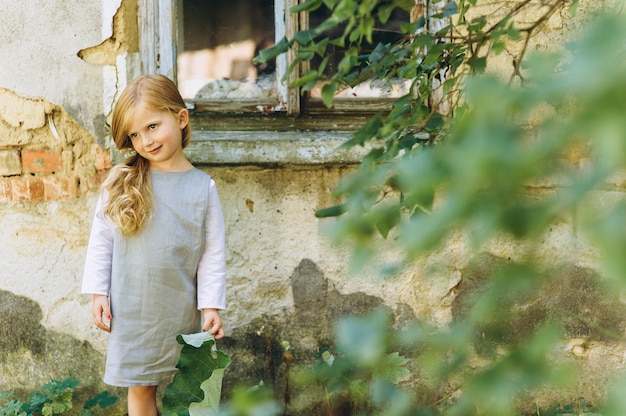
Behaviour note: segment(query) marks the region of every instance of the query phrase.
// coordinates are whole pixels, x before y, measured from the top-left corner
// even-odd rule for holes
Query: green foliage
[[[592,416],[602,416],[597,413],[592,413],[587,405],[584,400],[581,399],[574,403],[566,404],[555,403],[547,409],[542,411],[537,410],[537,415],[550,416],[567,416],[571,415]]]
[[[404,414],[412,408],[411,394],[395,388],[395,384],[408,378],[407,359],[396,350],[400,345],[397,340],[397,335],[388,330],[390,317],[387,311],[379,310],[363,318],[354,317],[338,322],[336,328],[336,340],[335,351],[325,350],[319,356],[319,363],[312,372],[306,372],[300,375],[298,383],[305,386],[318,384],[323,386],[327,408],[319,414],[360,414],[364,415],[383,414],[391,416]],[[351,413],[346,413],[346,408],[351,409]]]
[[[471,366],[473,327],[465,323],[444,332],[434,327],[418,323],[400,330],[394,329],[390,312],[380,309],[360,318],[354,317],[339,321],[335,327],[336,343],[334,351],[327,350],[320,353],[319,364],[311,371],[306,371],[299,376],[298,383],[301,387],[321,385],[326,396],[319,414],[408,416],[413,415],[516,415],[516,399],[520,393],[545,384],[560,385],[573,375],[563,367],[550,363],[544,350],[551,347],[560,334],[557,327],[546,325],[528,339],[510,347],[509,353],[495,357],[482,370],[470,376],[468,372]],[[463,382],[462,388],[453,384],[461,378]],[[416,377],[421,380],[412,386]]]
[[[274,398],[273,391],[261,382],[259,384],[250,388],[236,387],[233,392],[231,400],[220,408],[220,416],[274,416],[283,415],[284,411],[280,405]]]
[[[213,416],[219,414],[219,405],[224,369],[230,365],[231,361],[230,357],[215,348],[215,340],[210,333],[205,332],[191,335],[178,335],[177,340],[183,347],[177,366],[179,370],[176,374],[172,383],[167,386],[163,398],[163,413],[167,416],[181,416],[188,415],[203,416],[208,415]]]
[[[4,416],[51,416],[66,413],[72,410],[74,406],[74,392],[79,383],[75,378],[72,377],[61,380],[54,380],[44,385],[38,390],[31,392],[25,402],[18,398],[14,398],[14,392],[4,392],[0,393],[0,414]],[[80,414],[83,416],[91,416],[96,408],[104,409],[111,406],[117,402],[117,397],[111,395],[106,391],[100,393],[90,400],[85,403]]]
[[[301,63],[326,57],[334,44],[345,48],[345,54],[334,73],[315,67],[293,83],[305,92],[321,83],[324,103],[332,108],[333,94],[340,88],[374,80],[410,79],[410,93],[394,100],[389,111],[376,113],[345,145],[371,149],[355,172],[342,180],[334,194],[342,203],[319,211],[319,218],[337,217],[327,227],[335,240],[353,246],[353,270],[359,271],[387,244],[404,255],[401,261],[381,267],[388,272],[401,270],[419,257],[441,248],[455,232],[463,231],[470,241],[469,249],[475,253],[498,237],[524,243],[519,263],[487,278],[487,284],[445,330],[422,323],[398,331],[383,314],[339,322],[335,352],[323,351],[320,366],[303,382],[323,384],[329,397],[329,415],[345,402],[344,414],[377,415],[517,415],[522,397],[537,388],[563,386],[577,378],[569,368],[555,365],[549,358],[563,332],[558,318],[548,319],[520,338],[508,338],[515,301],[510,295],[533,297],[547,276],[535,251],[555,223],[574,218],[577,236],[598,249],[602,278],[620,292],[626,287],[626,202],[622,195],[610,204],[593,204],[593,195],[611,184],[611,175],[626,170],[626,43],[626,18],[619,12],[622,2],[591,17],[579,37],[551,54],[526,54],[530,39],[551,16],[565,9],[574,14],[578,1],[547,0],[529,14],[533,1],[517,1],[491,15],[482,15],[476,0],[451,1],[435,15],[422,17],[401,27],[401,41],[377,45],[364,55],[364,45],[371,41],[372,28],[389,18],[390,8],[410,8],[414,1],[305,1],[293,11],[311,11],[326,6],[333,12],[325,22],[278,44],[269,54],[295,49],[298,57],[291,70]],[[514,42],[518,48],[509,80],[489,73],[489,59],[504,52]],[[624,381],[616,381],[602,414],[614,416],[626,414],[623,396]],[[545,414],[589,413],[583,401],[573,405],[556,405]],[[405,370],[421,383],[413,388],[402,388]],[[486,360],[477,366],[476,357]]]
[[[368,143],[375,147],[364,160],[356,174],[345,179],[335,192],[344,199],[342,219],[333,225],[333,234],[340,240],[351,239],[357,251],[356,259],[367,259],[375,248],[372,237],[379,233],[386,237],[393,229],[401,248],[407,255],[407,261],[440,245],[452,231],[462,226],[470,228],[474,246],[478,247],[494,236],[503,233],[522,239],[538,237],[558,218],[570,214],[585,196],[602,185],[609,175],[624,166],[624,100],[622,46],[611,40],[610,30],[622,31],[623,19],[615,17],[600,24],[581,43],[571,44],[573,56],[536,56],[526,62],[524,87],[513,87],[492,76],[471,77],[463,83],[464,102],[456,108],[455,116],[443,119],[432,129],[437,138],[446,137],[434,146],[415,140],[417,127],[409,129],[412,122],[397,124],[398,119],[433,117],[413,101],[407,118],[393,113],[411,100],[405,97],[398,100],[387,117],[377,116],[356,135],[350,145]],[[623,242],[621,233],[610,233],[623,217],[621,204],[603,218],[580,218],[582,224],[595,234],[596,240],[608,254]],[[542,199],[533,198],[526,191],[529,185],[557,178],[565,183],[559,192]],[[568,148],[589,148],[587,158],[595,162],[584,172],[565,162]],[[624,269],[623,256],[607,258],[618,277]],[[607,226],[607,219],[615,222]]]
[[[36,391],[31,394],[26,405],[22,407],[26,414],[35,414],[40,413],[45,416],[63,413],[72,408],[72,401],[73,391],[78,384],[77,380],[73,378],[69,378],[62,381],[52,381],[43,386],[40,391]]]
[[[82,411],[81,416],[93,416],[95,411],[98,409],[105,409],[113,405],[117,402],[118,398],[117,396],[111,395],[108,391],[104,391],[99,393],[91,399],[85,403]]]

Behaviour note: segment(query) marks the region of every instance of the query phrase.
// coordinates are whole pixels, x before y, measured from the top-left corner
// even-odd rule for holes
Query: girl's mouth
[[[148,153],[153,154],[155,154],[161,149],[162,145],[156,148],[149,151]]]

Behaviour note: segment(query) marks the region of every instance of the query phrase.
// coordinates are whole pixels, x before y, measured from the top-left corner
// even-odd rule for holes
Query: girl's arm
[[[110,286],[112,258],[113,252],[113,230],[112,225],[103,212],[103,194],[101,194],[97,203],[86,255],[81,293],[86,294],[93,294],[92,314],[95,323],[98,328],[110,333],[110,323],[108,326],[104,321],[105,319],[109,321],[112,319],[108,297]]]
[[[111,271],[113,247],[113,237],[114,233],[112,224],[106,217],[103,212],[104,201],[102,194],[97,203],[86,255],[84,269],[81,293],[86,294],[103,295],[108,296],[110,287]]]
[[[198,280],[197,284],[198,300],[198,309],[209,310],[211,316],[217,315],[219,319],[218,311],[226,308],[226,297],[225,293],[226,279],[226,261],[225,228],[222,209],[215,182],[211,178],[209,189],[209,204],[206,224],[205,249],[200,259],[198,267]],[[209,323],[205,322],[206,329],[209,329]],[[219,320],[219,326],[221,329],[221,320]]]

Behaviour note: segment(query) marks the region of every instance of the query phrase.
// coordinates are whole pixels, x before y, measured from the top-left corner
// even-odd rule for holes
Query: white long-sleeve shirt
[[[211,178],[209,189],[209,206],[207,211],[206,226],[205,248],[198,264],[197,279],[197,309],[211,308],[220,309],[226,309],[226,260],[225,227],[221,205],[215,183]],[[81,293],[86,294],[93,294],[108,295],[110,290],[113,251],[113,247],[116,237],[115,226],[109,218],[102,212],[107,196],[106,192],[102,192],[97,203],[86,255]]]

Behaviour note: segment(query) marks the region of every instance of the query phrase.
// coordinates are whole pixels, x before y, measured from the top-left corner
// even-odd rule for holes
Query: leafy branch
[[[298,6],[297,13],[328,6],[331,16],[318,26],[285,40],[258,59],[298,46],[297,56],[290,70],[319,58],[321,65],[306,71],[293,83],[305,92],[321,85],[323,103],[332,108],[338,88],[365,80],[408,80],[408,93],[392,99],[388,110],[376,112],[346,143],[346,147],[367,146],[370,150],[353,173],[344,177],[334,192],[341,204],[317,211],[317,217],[337,217],[326,223],[333,238],[353,247],[353,271],[371,262],[384,244],[401,253],[402,260],[383,269],[394,273],[419,257],[440,248],[453,235],[460,234],[473,254],[498,238],[513,241],[525,250],[517,267],[491,276],[482,295],[471,299],[470,313],[440,329],[421,323],[406,332],[391,330],[377,337],[387,340],[379,345],[359,339],[343,351],[361,352],[366,344],[381,357],[399,350],[415,351],[415,367],[437,397],[391,413],[383,406],[363,406],[371,414],[406,414],[431,406],[424,414],[460,414],[513,415],[522,392],[574,379],[571,373],[550,367],[548,358],[563,334],[559,325],[580,317],[577,308],[564,313],[558,305],[543,311],[557,322],[531,328],[522,341],[504,343],[512,316],[510,296],[522,290],[537,294],[546,280],[539,246],[555,224],[575,230],[576,237],[596,250],[603,281],[618,293],[624,290],[626,272],[623,183],[611,176],[626,170],[626,117],[626,44],[626,21],[618,12],[621,5],[594,13],[582,33],[550,54],[529,53],[530,41],[556,13],[577,8],[577,0],[518,1],[483,13],[475,0],[448,2],[431,15],[416,13],[414,1],[391,1],[309,0]],[[358,377],[351,392],[356,398],[374,390],[370,364],[347,353],[337,358],[336,374],[323,373],[324,386]],[[394,6],[411,13],[415,18],[401,27],[401,36],[394,42],[367,46],[375,27]],[[489,61],[498,54],[517,47],[510,78],[489,74]],[[335,72],[325,71],[324,60],[337,44],[346,52]],[[577,319],[595,333],[612,340],[613,331],[603,329],[601,317]],[[624,414],[624,406],[618,393],[606,409],[611,416]],[[609,204],[596,202],[597,192],[608,189],[621,196]],[[473,358],[481,354],[490,358],[477,365]],[[373,317],[369,315],[362,324],[370,329]],[[532,11],[532,22],[521,22]],[[337,35],[326,30],[341,27]],[[350,332],[342,327],[337,336]],[[372,392],[369,404],[377,403]]]

